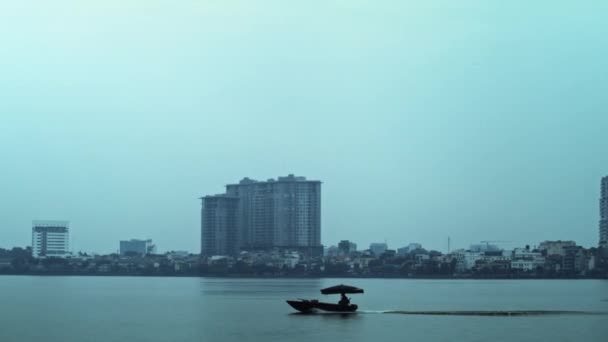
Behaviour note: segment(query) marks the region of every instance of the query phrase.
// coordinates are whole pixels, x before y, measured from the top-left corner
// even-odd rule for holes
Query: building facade
[[[535,271],[540,269],[544,267],[545,263],[545,258],[540,251],[532,251],[528,248],[517,248],[512,251],[511,269],[523,271]]]
[[[202,196],[201,229],[201,256],[234,255],[238,253],[241,242],[238,232],[237,220],[238,198],[232,197],[226,195]]]
[[[371,243],[369,247],[369,249],[372,254],[376,256],[380,256],[381,255],[387,251],[388,247],[387,243]]]
[[[410,243],[409,245],[404,247],[400,248],[397,249],[397,254],[401,256],[404,256],[409,254],[419,249],[422,249],[422,245],[418,243]]]
[[[66,221],[33,221],[32,226],[32,255],[34,258],[61,257],[61,258],[69,256],[69,223]]]
[[[545,256],[549,256],[556,255],[562,257],[566,256],[566,249],[576,247],[576,243],[573,241],[566,241],[558,240],[556,241],[545,241],[541,242],[538,248]]]
[[[120,241],[120,250],[119,248],[120,255],[135,254],[141,255],[154,254],[156,253],[156,247],[153,243],[151,239],[144,240],[134,239],[129,240],[124,240]]]
[[[342,256],[348,256],[352,253],[356,252],[357,250],[357,246],[355,243],[348,240],[341,240],[338,244],[338,254]]]
[[[309,181],[304,177],[297,177],[292,174],[275,180],[259,181],[245,178],[237,184],[230,184],[226,186],[226,193],[221,195],[203,197],[202,228],[203,250],[211,240],[216,239],[216,246],[224,246],[219,249],[232,253],[242,250],[269,249],[274,248],[304,250],[308,250],[315,254],[322,254],[321,237],[321,181]],[[226,221],[227,232],[235,233],[225,240],[217,236],[210,236],[222,230],[218,227],[222,220]],[[212,219],[220,213],[233,216],[223,219]],[[205,210],[207,199],[211,208],[218,207],[219,213],[213,209]],[[215,205],[219,200],[222,204]]]
[[[608,247],[608,176],[602,178],[601,185],[600,210],[599,235],[599,245],[601,246]]]

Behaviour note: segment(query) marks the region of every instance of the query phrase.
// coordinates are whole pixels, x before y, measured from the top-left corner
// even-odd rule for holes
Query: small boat
[[[285,301],[293,308],[303,313],[312,313],[319,310],[328,312],[349,313],[355,312],[359,307],[355,304],[351,304],[349,300],[344,294],[363,293],[363,289],[341,284],[321,290],[321,293],[326,295],[333,294],[339,294],[343,297],[338,304],[332,303],[321,302],[315,299],[309,300],[306,299],[290,300]]]
[[[332,303],[320,302],[317,300],[309,300],[301,299],[299,300],[288,300],[286,301],[290,306],[299,311],[303,313],[311,313],[317,310],[320,310],[330,312],[355,312],[358,308],[357,304],[352,304],[344,305]]]

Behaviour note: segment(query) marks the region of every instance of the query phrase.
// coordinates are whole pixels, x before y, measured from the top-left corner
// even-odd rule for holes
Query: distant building
[[[388,248],[388,245],[385,243],[371,243],[369,248],[371,253],[375,255],[375,256],[379,256],[383,254]]]
[[[57,257],[65,257],[69,256],[69,223],[66,221],[33,221],[32,228],[32,255],[34,258]]]
[[[566,273],[583,274],[587,272],[589,267],[589,258],[584,248],[580,246],[573,246],[565,248],[565,255],[562,260],[562,271]]]
[[[340,252],[338,246],[335,246],[334,245],[327,247],[324,251],[324,255],[327,257],[337,257]]]
[[[238,232],[237,218],[239,198],[221,194],[223,195],[206,196],[202,198],[201,245],[201,255],[209,257],[214,256],[220,256],[237,255],[241,242]]]
[[[601,185],[600,210],[599,235],[599,245],[601,246],[608,247],[608,176],[602,178]]]
[[[156,253],[156,247],[150,239],[146,240],[130,239],[132,240],[126,240],[120,241],[120,255],[135,254],[141,255],[154,254]]]
[[[493,244],[486,243],[482,244],[471,244],[469,250],[473,252],[483,253],[484,252],[495,252],[503,250],[498,246]]]
[[[400,248],[397,249],[397,254],[401,256],[403,256],[407,255],[416,250],[422,249],[422,245],[418,243],[410,243],[408,246]]]
[[[545,241],[540,244],[538,248],[544,255],[548,256],[555,255],[563,257],[566,255],[566,249],[571,248],[576,246],[576,243],[573,241],[564,241],[558,240],[556,241]]]
[[[215,250],[233,255],[240,250],[267,250],[275,248],[300,251],[306,254],[322,255],[323,251],[321,243],[321,182],[308,180],[304,177],[289,175],[276,180],[258,181],[245,178],[237,184],[226,185],[226,194],[203,197],[202,225],[203,255]],[[217,205],[217,211],[205,209],[208,200],[211,207]],[[215,219],[206,217],[205,215],[216,215]],[[224,228],[219,228],[223,221]]]
[[[545,265],[545,258],[540,251],[532,251],[528,248],[517,248],[512,251],[511,269],[519,270],[524,271],[533,271],[537,270],[541,268]]]
[[[338,243],[339,254],[346,256],[350,255],[352,253],[357,251],[357,245],[354,243],[348,240],[343,240]]]
[[[476,266],[477,262],[484,259],[484,254],[480,252],[476,252],[468,250],[460,249],[452,252],[452,257],[456,258],[456,272],[460,273],[467,272],[471,270]]]

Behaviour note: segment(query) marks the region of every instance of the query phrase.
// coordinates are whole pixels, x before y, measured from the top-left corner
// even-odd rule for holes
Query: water
[[[608,281],[592,280],[483,280],[315,279],[248,279],[180,278],[94,277],[24,277],[2,276],[0,280],[0,342],[128,341],[219,341],[434,341],[608,341],[608,315],[565,314],[516,317],[450,316],[430,316],[390,314],[384,312],[398,310],[560,310],[595,312],[608,311]],[[366,294],[350,296],[359,306],[361,313],[346,316],[335,314],[305,315],[296,314],[283,300],[290,298],[320,298],[319,288],[344,283],[364,287]],[[330,300],[338,300],[338,296],[330,296]]]

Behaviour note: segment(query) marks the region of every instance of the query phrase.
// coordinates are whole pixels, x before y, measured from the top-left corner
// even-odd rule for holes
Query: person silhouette
[[[350,299],[343,293],[341,293],[341,298],[339,302],[339,305],[344,306],[348,306],[350,303]]]

